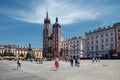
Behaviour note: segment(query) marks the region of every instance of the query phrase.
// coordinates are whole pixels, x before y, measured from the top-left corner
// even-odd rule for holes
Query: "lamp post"
[[[20,57],[18,52],[18,58],[17,63],[19,63],[19,57]]]
[[[76,46],[75,45],[72,46],[73,47],[73,52],[74,52],[74,54],[75,54],[75,48]],[[75,56],[75,55],[74,55]]]
[[[109,48],[107,44],[106,46],[106,53],[108,56],[109,57],[108,51],[109,52],[108,50]]]

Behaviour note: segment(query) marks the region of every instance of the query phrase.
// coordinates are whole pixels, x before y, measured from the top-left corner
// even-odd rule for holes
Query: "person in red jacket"
[[[55,66],[57,71],[59,67],[59,62],[57,58],[55,61]]]

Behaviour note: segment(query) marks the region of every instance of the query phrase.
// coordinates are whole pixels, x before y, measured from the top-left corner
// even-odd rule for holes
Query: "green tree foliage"
[[[5,56],[9,56],[9,53],[5,52],[4,55]]]
[[[5,52],[4,55],[5,56],[15,56],[14,53],[9,53]]]
[[[25,54],[21,53],[20,57],[24,57],[24,55]]]

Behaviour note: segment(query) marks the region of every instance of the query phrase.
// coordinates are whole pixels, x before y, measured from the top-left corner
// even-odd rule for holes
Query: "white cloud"
[[[30,8],[34,9],[33,11],[31,10],[32,11],[20,10],[15,11],[13,12],[17,14],[16,15],[12,17],[15,19],[31,23],[38,23],[43,24],[43,21],[46,15],[46,10],[48,9],[50,20],[51,18],[51,23],[54,23],[55,22],[55,18],[58,17],[59,19],[59,23],[62,24],[69,24],[74,23],[80,20],[91,20],[96,19],[97,15],[99,15],[98,12],[91,11],[88,9],[82,9],[84,8],[83,6],[79,6],[78,4],[71,3],[70,0],[65,0],[67,1],[61,0],[59,2],[56,0],[44,0],[44,2],[39,5],[35,5]]]

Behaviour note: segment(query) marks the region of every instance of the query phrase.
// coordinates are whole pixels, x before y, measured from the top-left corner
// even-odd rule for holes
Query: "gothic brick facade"
[[[54,23],[52,27],[52,31],[50,31],[50,19],[48,17],[48,13],[46,13],[46,19],[45,17],[44,22],[43,37],[43,56],[47,58],[60,57],[60,50],[61,42],[60,44],[61,40],[61,27],[59,23],[58,22],[58,18],[56,18],[56,22]]]

